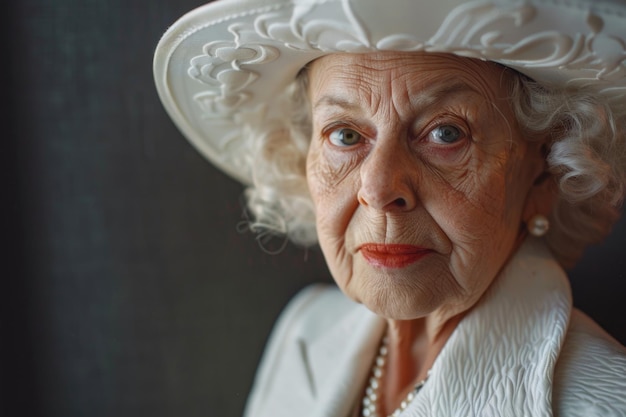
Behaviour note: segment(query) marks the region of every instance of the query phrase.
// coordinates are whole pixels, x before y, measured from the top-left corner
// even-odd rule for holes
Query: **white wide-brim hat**
[[[251,184],[250,144],[246,137],[251,120],[262,123],[285,117],[284,106],[272,105],[305,65],[316,58],[338,52],[362,53],[383,50],[444,52],[498,62],[549,86],[593,89],[616,107],[624,106],[626,91],[626,0],[259,0],[219,0],[189,12],[170,27],[157,46],[154,59],[154,72],[157,89],[164,106],[176,125],[197,149],[219,168],[245,184]]]

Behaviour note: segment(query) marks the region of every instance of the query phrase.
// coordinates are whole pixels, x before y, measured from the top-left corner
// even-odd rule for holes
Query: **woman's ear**
[[[529,219],[539,214],[549,218],[556,204],[558,196],[558,185],[556,179],[549,171],[547,161],[547,156],[549,152],[548,146],[544,143],[540,148],[542,162],[541,167],[536,174],[528,194],[524,208],[522,220],[526,223]]]

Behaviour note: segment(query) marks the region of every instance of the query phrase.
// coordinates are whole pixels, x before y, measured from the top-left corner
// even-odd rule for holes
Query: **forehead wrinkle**
[[[374,55],[370,56],[373,65],[366,62],[352,62],[353,56],[341,54],[337,54],[334,61],[324,61],[325,70],[318,70],[319,77],[316,77],[318,85],[330,85],[329,91],[317,100],[313,105],[313,109],[325,105],[334,105],[349,110],[363,107],[364,102],[370,108],[378,106],[382,96],[382,89],[378,88],[382,84],[389,83],[392,69],[397,67],[396,61],[403,61],[398,58],[375,59]],[[317,70],[320,59],[313,62],[309,69]],[[376,67],[377,62],[382,67]]]
[[[437,105],[447,99],[469,94],[481,97],[488,103],[494,105],[503,98],[503,78],[501,73],[497,84],[490,82],[492,71],[498,68],[482,61],[447,57],[445,62],[441,56],[426,55],[422,60],[410,62],[401,57],[374,54],[368,57],[368,61],[355,63],[352,58],[342,56],[336,61],[327,63],[326,70],[318,72],[321,77],[320,82],[324,85],[323,78],[330,77],[332,88],[315,102],[313,108],[317,109],[325,105],[338,108],[346,112],[363,111],[376,114],[379,110],[381,97],[386,94],[390,96],[397,111],[407,110],[407,105],[415,110]],[[433,72],[423,71],[425,61],[432,61],[436,68]],[[387,111],[395,111],[389,107]]]
[[[418,87],[416,92],[413,86],[407,89],[407,93],[409,101],[414,108],[424,108],[446,100],[448,98],[455,96],[460,96],[468,94],[477,95],[490,101],[494,101],[490,89],[479,89],[461,79],[456,78],[437,82],[435,86],[423,88]],[[419,80],[419,84],[423,84],[423,80]]]
[[[429,55],[427,59],[437,65],[435,71],[415,71],[414,76],[407,85],[412,105],[420,107],[436,103],[450,96],[468,94],[473,94],[484,98],[486,102],[493,103],[503,99],[502,95],[506,95],[507,87],[506,69],[496,64],[468,58],[448,57],[444,63],[441,55]],[[491,76],[496,71],[502,71],[497,78]],[[418,69],[421,64],[417,64]]]
[[[350,112],[359,112],[363,110],[363,103],[367,103],[369,108],[375,102],[379,101],[380,94],[373,90],[370,86],[376,84],[373,77],[365,72],[360,72],[348,67],[340,66],[340,71],[334,73],[329,84],[326,84],[323,79],[319,79],[319,84],[326,85],[322,91],[322,96],[316,99],[312,106],[312,110],[317,110],[336,107],[338,110]],[[323,72],[322,77],[328,77],[332,72],[330,70]]]

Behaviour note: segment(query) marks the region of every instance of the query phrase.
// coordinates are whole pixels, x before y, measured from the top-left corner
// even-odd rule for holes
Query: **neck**
[[[413,320],[388,320],[388,352],[381,392],[380,404],[382,415],[387,415],[397,408],[399,404],[414,387],[416,383],[425,379],[436,358],[462,317],[462,315],[457,315],[436,325],[432,317]]]

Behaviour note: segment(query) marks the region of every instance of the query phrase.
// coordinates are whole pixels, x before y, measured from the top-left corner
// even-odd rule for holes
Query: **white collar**
[[[552,416],[552,379],[559,352],[565,338],[572,306],[571,292],[565,273],[541,241],[532,238],[527,240],[508,264],[477,306],[463,319],[446,344],[433,366],[429,380],[422,390],[418,400],[413,402],[406,416]]]

